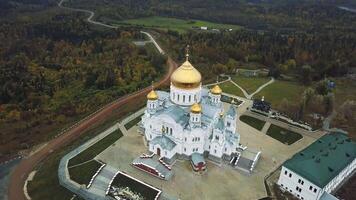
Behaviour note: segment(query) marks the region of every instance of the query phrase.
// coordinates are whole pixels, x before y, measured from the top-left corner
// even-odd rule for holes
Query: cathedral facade
[[[202,87],[200,72],[188,61],[188,54],[186,60],[180,67],[175,70],[171,76],[170,92],[152,90],[147,96],[147,107],[141,121],[141,126],[145,138],[148,144],[149,151],[170,162],[182,157],[189,158],[193,161],[207,157],[215,161],[219,162],[225,157],[230,158],[232,154],[236,153],[239,146],[240,137],[236,130],[236,123],[237,113],[236,108],[231,104],[225,113],[221,99],[222,89],[217,85],[210,89]]]

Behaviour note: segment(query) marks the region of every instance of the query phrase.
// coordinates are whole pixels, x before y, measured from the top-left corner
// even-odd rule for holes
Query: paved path
[[[88,190],[88,192],[96,194],[104,198],[105,198],[106,194],[105,194],[110,182],[115,175],[117,171],[116,169],[108,165],[106,165],[99,173],[95,178],[91,186]]]
[[[249,94],[239,85],[235,82],[231,80],[232,85],[233,84],[241,90],[246,98],[249,99],[250,99],[249,96]]]
[[[266,122],[264,126],[261,131],[262,133],[266,134],[271,124],[270,122]]]
[[[271,84],[276,80],[272,77],[271,80],[266,83],[265,83],[262,85],[254,92],[250,95],[249,94],[249,99],[250,99],[256,94],[259,92],[265,87]]]
[[[227,75],[228,79],[221,81],[215,82],[217,83],[212,83],[204,85],[205,86],[207,87],[212,86],[217,84],[221,84],[227,82],[228,82],[232,79],[230,78],[232,77],[228,76]]]
[[[271,78],[271,80],[267,82],[262,85],[255,91],[251,94],[248,94],[244,89],[244,88],[239,85],[235,82],[231,80],[232,85],[233,84],[241,90],[246,98],[249,99],[250,99],[256,94],[259,92],[265,87],[273,83],[276,80],[273,78]]]
[[[152,35],[147,32],[143,31],[140,31],[141,33],[147,35],[149,38],[151,42],[152,40],[152,42],[155,46],[159,52],[160,53],[164,55],[165,53],[161,47],[160,47],[156,41],[152,36]]]
[[[311,137],[316,139],[320,137],[325,134],[324,132],[319,130],[313,131],[309,131],[305,129],[294,126],[289,124],[272,118],[266,117],[250,111],[247,111],[243,114],[254,117],[263,121],[269,122],[276,125],[286,129],[300,134],[304,136]]]

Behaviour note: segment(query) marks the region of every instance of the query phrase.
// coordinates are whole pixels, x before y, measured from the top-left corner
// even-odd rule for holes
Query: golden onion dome
[[[218,86],[220,85],[216,85],[210,90],[212,94],[219,95],[222,93],[222,89]]]
[[[147,99],[152,100],[157,100],[158,98],[158,97],[157,93],[153,90],[151,90],[147,95]]]
[[[192,113],[201,113],[202,109],[201,105],[197,103],[194,103],[191,107],[191,109],[190,109]]]
[[[201,82],[201,75],[199,71],[195,68],[193,67],[191,63],[187,60],[179,67],[172,73],[171,78],[171,83],[175,86],[180,88],[187,89],[196,88],[200,86]]]

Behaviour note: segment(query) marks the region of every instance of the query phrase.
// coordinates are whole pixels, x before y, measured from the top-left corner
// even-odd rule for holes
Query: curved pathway
[[[248,98],[250,99],[256,94],[259,92],[265,87],[271,84],[276,80],[272,77],[271,80],[265,83],[259,87],[256,91],[251,94],[250,94]]]
[[[259,92],[265,87],[271,84],[276,80],[272,77],[271,80],[265,83],[258,88],[256,88],[258,89],[251,94],[248,94],[242,87],[235,82],[231,80],[232,85],[233,84],[241,90],[246,98],[249,99],[250,99],[256,94]]]
[[[77,139],[84,134],[86,130],[96,123],[105,120],[112,112],[112,110],[119,109],[124,106],[127,102],[132,101],[139,97],[145,96],[151,89],[151,87],[147,87],[145,88],[133,93],[122,97],[108,104],[81,121],[74,126],[69,128],[67,131],[51,140],[42,148],[36,152],[23,159],[11,174],[8,193],[8,200],[24,200],[26,199],[23,188],[24,188],[25,182],[28,176],[38,164],[49,156],[55,151],[60,149]],[[116,27],[92,20],[94,12],[82,9],[76,9],[62,6],[63,0],[58,3],[59,7],[74,11],[89,13],[91,15],[87,18],[87,22],[109,28],[118,28]],[[165,83],[169,83],[170,76],[178,65],[168,56],[167,62],[168,70],[164,77],[155,85],[158,87]],[[149,33],[145,32],[144,34],[148,35],[159,51],[160,53],[164,52],[154,39]]]
[[[62,5],[65,0],[61,0],[58,4],[59,7],[65,9],[72,11],[83,12],[89,14],[89,17],[86,19],[89,23],[101,26],[108,28],[114,28],[114,29],[118,28],[118,26],[114,26],[102,23],[103,22],[100,22],[93,20],[93,18],[95,14],[93,11],[83,9],[73,8],[67,7]]]

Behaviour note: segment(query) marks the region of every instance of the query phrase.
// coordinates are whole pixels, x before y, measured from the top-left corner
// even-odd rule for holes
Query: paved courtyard
[[[267,196],[264,184],[264,177],[277,168],[284,161],[316,140],[314,137],[305,136],[300,140],[291,145],[286,145],[257,130],[242,122],[237,121],[237,129],[241,136],[241,144],[248,147],[250,150],[262,152],[261,157],[253,173],[249,176],[227,165],[218,166],[210,162],[207,163],[208,172],[201,176],[194,174],[188,161],[177,161],[173,167],[174,175],[172,179],[168,181],[161,180],[150,175],[135,168],[130,165],[133,160],[138,156],[147,151],[143,138],[137,131],[138,127],[135,126],[129,130],[127,134],[121,138],[95,158],[103,161],[112,167],[127,173],[132,176],[163,190],[163,191],[171,196],[182,199],[249,199],[253,200],[265,197]],[[247,102],[238,108],[239,113],[244,112],[248,103]]]

